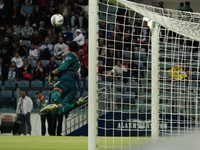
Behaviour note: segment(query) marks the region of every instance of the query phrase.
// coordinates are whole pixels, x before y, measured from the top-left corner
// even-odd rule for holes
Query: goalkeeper
[[[51,104],[50,104],[43,108],[40,112],[43,113],[53,110],[53,115],[56,115],[65,114],[84,103],[84,99],[82,97],[74,104],[72,104],[72,101],[76,95],[78,90],[78,84],[80,84],[80,80],[78,72],[80,66],[78,56],[73,52],[77,52],[79,49],[78,45],[75,41],[71,41],[73,42],[70,42],[66,51],[66,57],[64,61],[61,66],[60,66],[56,69],[52,71],[48,80],[49,84],[52,84],[53,79],[55,75],[60,73],[64,73],[64,74],[60,79],[54,86],[54,88],[51,94]]]

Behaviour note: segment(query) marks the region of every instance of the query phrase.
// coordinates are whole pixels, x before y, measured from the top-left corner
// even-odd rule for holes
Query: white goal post
[[[141,149],[151,142],[156,142],[166,138],[181,135],[185,135],[199,127],[199,115],[200,111],[199,104],[199,100],[200,89],[198,91],[200,74],[199,73],[200,60],[199,55],[200,28],[199,24],[200,18],[200,14],[175,10],[158,8],[125,0],[89,0],[89,74],[88,79],[89,83],[88,108],[88,150],[94,150],[135,149]],[[106,90],[102,92],[97,88],[105,88]],[[98,97],[98,92],[104,96]]]

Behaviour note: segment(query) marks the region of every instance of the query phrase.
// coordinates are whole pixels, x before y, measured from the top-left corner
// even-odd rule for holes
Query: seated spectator
[[[39,6],[43,12],[46,12],[47,6],[48,6],[49,0],[39,0]]]
[[[20,14],[21,12],[21,20],[22,22],[21,23],[23,24],[25,20],[31,21],[31,19],[33,11],[33,7],[34,6],[30,5],[30,1],[29,0],[25,0],[25,6],[24,4],[21,8]]]
[[[1,51],[0,57],[3,59],[3,63],[8,67],[8,65],[10,64],[11,58],[10,60],[10,55],[8,53],[6,48],[4,46]]]
[[[7,50],[8,53],[12,58],[14,51],[13,45],[9,42],[9,39],[6,35],[4,38],[4,41],[2,45],[1,44],[2,49],[4,46]]]
[[[8,80],[14,80],[18,81],[17,76],[17,71],[18,69],[15,62],[13,60],[10,64],[8,71]]]
[[[13,33],[19,36],[20,34],[20,29],[17,23],[18,22],[13,22],[13,27],[12,27],[14,32]]]
[[[89,16],[89,10],[88,12],[89,7],[88,9],[89,5],[88,7],[88,1],[85,7],[84,13],[83,26],[87,31],[88,27],[89,17],[88,14]]]
[[[77,29],[76,32],[76,37],[72,40],[77,42],[79,46],[81,46],[85,43],[85,39],[83,34],[82,33],[80,29]]]
[[[114,63],[115,58],[114,49],[109,49],[107,52],[106,56],[104,60],[104,64],[105,68],[102,68],[102,71],[106,71],[107,76],[108,75],[111,75],[111,70],[113,69]]]
[[[88,56],[84,51],[82,46],[80,46],[79,49],[78,53],[76,53],[80,61],[83,61],[83,65],[87,68],[88,68]]]
[[[131,47],[131,43],[132,45],[131,41],[131,37],[130,34],[126,33],[124,36],[123,41],[124,45],[123,43],[123,50],[128,50],[129,49],[130,51]]]
[[[23,40],[20,40],[19,44],[21,45],[17,48],[17,51],[23,60],[25,58],[27,54],[27,50],[23,43]]]
[[[29,54],[28,59],[31,60],[35,60],[39,59],[39,50],[37,49],[37,45],[34,45],[32,42],[31,45],[31,49],[29,50]]]
[[[65,38],[62,32],[60,32],[62,31],[58,32],[56,42],[58,43],[59,42],[59,38],[62,37],[64,39],[64,43],[66,43]]]
[[[185,3],[181,2],[178,8],[177,9],[177,10],[182,11],[184,11],[184,4]]]
[[[45,37],[49,38],[50,42],[50,44],[53,44],[53,46],[56,42],[56,34],[55,36],[52,32],[52,29],[50,27],[47,31],[47,34],[49,34]]]
[[[36,65],[36,67],[33,72],[33,80],[35,80],[35,79],[43,81],[46,75],[45,69],[42,65],[41,61],[39,60],[37,60]]]
[[[76,1],[75,0],[74,4],[71,9],[71,16],[72,14],[71,21],[71,28],[72,26],[71,30],[74,31],[74,26],[77,24],[78,27],[81,28],[83,27],[83,15],[82,8],[78,6],[78,2]]]
[[[104,43],[104,39],[99,39],[99,51],[98,49],[99,59],[101,59],[102,60],[104,56],[105,56],[107,52],[107,48],[105,44]]]
[[[114,49],[121,50],[122,48],[122,37],[114,31],[111,36],[108,40],[108,45],[112,46],[110,47],[112,48],[116,48]]]
[[[64,0],[63,4],[59,6],[59,14],[61,14],[64,18],[64,25],[65,25],[68,27],[65,29],[69,30],[70,28],[70,24],[71,10],[71,5],[69,4],[69,0]]]
[[[99,28],[99,34],[100,34],[102,38],[106,38],[105,36],[107,35],[107,38],[109,38],[111,37],[112,33],[110,26],[108,25],[106,21],[102,22]],[[107,32],[107,33],[106,34],[106,32]]]
[[[192,8],[190,7],[190,3],[191,2],[187,1],[185,3],[184,11],[191,12],[193,12]]]
[[[39,46],[37,47],[41,46],[43,39],[43,38],[40,34],[38,29],[35,29],[34,34],[31,38],[31,43],[34,43],[32,44]]]
[[[14,31],[13,28],[8,28],[7,33],[5,36],[7,36],[9,38],[9,42],[12,43],[12,44],[16,51],[18,44],[19,46],[19,39],[17,35],[13,34]]]
[[[50,72],[51,73],[53,73],[51,72],[60,66],[55,62],[55,58],[53,55],[50,60],[50,62],[46,67],[46,74],[47,76],[45,78],[46,82],[48,80]],[[55,76],[54,80],[57,81],[59,80],[59,77],[57,76]]]
[[[39,23],[42,19],[43,21],[43,13],[41,9],[40,9],[38,5],[37,4],[34,8],[32,17],[33,17],[32,25],[37,28],[39,27]]]
[[[45,22],[44,21],[40,21],[39,24],[39,33],[42,38],[43,41],[44,39],[47,35],[47,30],[45,26]]]
[[[8,16],[9,11],[8,13],[8,7],[4,4],[4,0],[0,0],[0,24],[3,25],[7,25],[7,22],[6,24]]]
[[[3,37],[7,34],[7,29],[6,31],[5,25],[0,25],[0,35],[4,36]]]
[[[82,59],[80,62],[80,72],[81,80],[84,81],[85,81],[87,76],[88,76],[88,71],[86,67],[86,65],[85,67]]]
[[[119,60],[117,61],[115,67],[114,65],[112,70],[111,71],[111,75],[112,73],[115,77],[115,79],[118,79],[116,80],[121,81],[123,74],[123,72],[127,72],[127,70],[124,65],[123,66],[120,60]]]
[[[8,67],[3,63],[3,60],[0,56],[0,79],[1,81],[5,81],[6,80],[8,75],[8,70],[7,72],[8,68],[7,70]]]
[[[88,55],[89,51],[89,45],[88,41],[89,41],[87,37],[85,40],[85,44],[81,45],[83,46],[83,49]]]
[[[25,21],[25,25],[21,30],[23,40],[30,40],[34,32],[33,28],[30,26],[30,22],[29,21]]]
[[[54,0],[50,0],[49,3],[49,5],[46,11],[46,15],[45,18],[46,16],[45,22],[47,26],[51,26],[50,19],[52,16],[53,15],[58,13],[58,11],[59,13],[58,8],[55,4]]]
[[[28,60],[26,57],[23,61],[23,65],[20,69],[19,67],[18,76],[18,78],[22,80],[25,80],[32,81],[31,70],[31,65],[30,65]]]
[[[11,59],[11,63],[13,60],[16,64],[17,68],[18,68],[22,67],[23,63],[22,59],[18,52],[15,52],[15,54],[13,58]]]
[[[20,24],[20,16],[21,6],[19,4],[19,0],[14,0],[12,12],[11,10],[12,20],[12,22],[16,22],[16,24]]]
[[[49,60],[51,57],[53,53],[53,46],[54,45],[50,44],[50,42],[49,38],[46,37],[45,39],[45,43],[41,45],[40,50],[40,59],[43,60]]]
[[[61,37],[60,37],[58,42],[54,47],[54,55],[57,60],[62,60],[64,55],[66,55],[66,50],[68,46],[63,42],[63,38]]]

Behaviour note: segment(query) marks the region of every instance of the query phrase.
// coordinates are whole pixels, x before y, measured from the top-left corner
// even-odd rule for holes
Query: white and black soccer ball
[[[64,21],[64,19],[62,15],[60,14],[54,14],[51,18],[51,22],[52,26],[57,27],[59,27],[63,25]]]

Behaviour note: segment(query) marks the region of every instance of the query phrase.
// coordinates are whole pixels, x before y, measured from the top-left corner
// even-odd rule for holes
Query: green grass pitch
[[[88,148],[88,138],[86,137],[78,137],[58,136],[7,136],[3,135],[1,136],[0,137],[0,150],[66,150],[64,149],[71,150],[87,150]],[[126,147],[131,143],[132,147],[133,147],[139,144],[143,145],[146,141],[149,138],[120,138],[122,137],[116,138],[111,138],[107,137],[106,139],[104,138],[98,138],[98,141],[99,145],[103,145],[107,147],[106,150],[113,150],[112,144],[113,146],[113,143],[116,147],[115,149],[119,148],[121,146]],[[98,150],[105,150],[105,148],[100,146],[99,146]]]

